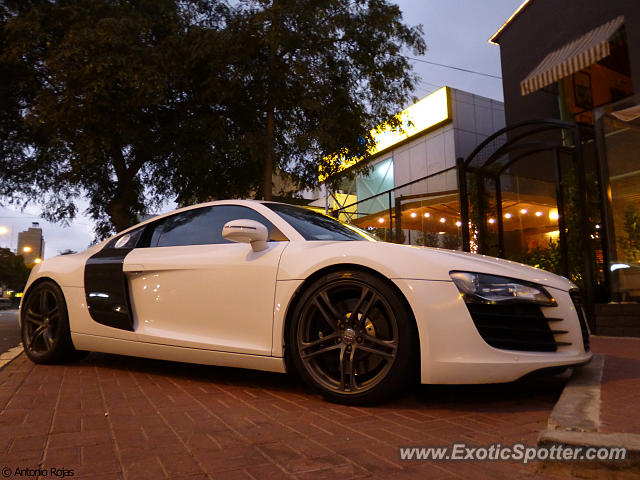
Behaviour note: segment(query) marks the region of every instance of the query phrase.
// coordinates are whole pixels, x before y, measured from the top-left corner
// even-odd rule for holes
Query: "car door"
[[[124,270],[128,280],[134,327],[140,341],[169,345],[249,354],[270,355],[272,346],[272,332],[275,286],[279,260],[288,243],[276,227],[259,213],[249,207],[236,205],[214,205],[185,211],[164,218],[148,226],[139,247],[133,249],[125,258]],[[261,222],[269,229],[270,235],[267,250],[256,252],[246,243],[232,243],[221,237],[225,222],[238,219],[249,219]]]

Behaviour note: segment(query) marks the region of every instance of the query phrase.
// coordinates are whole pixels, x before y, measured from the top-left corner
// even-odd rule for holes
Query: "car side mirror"
[[[222,237],[230,241],[242,243],[250,243],[255,252],[259,252],[267,249],[268,231],[266,227],[262,223],[248,219],[240,219],[227,222],[223,227],[222,232]]]

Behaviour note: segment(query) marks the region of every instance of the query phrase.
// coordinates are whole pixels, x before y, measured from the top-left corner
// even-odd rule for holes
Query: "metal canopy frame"
[[[461,229],[463,250],[470,251],[470,232],[469,199],[467,184],[469,172],[475,174],[480,196],[485,190],[485,179],[494,180],[497,212],[498,240],[498,256],[505,257],[504,228],[502,214],[502,194],[500,177],[511,166],[537,153],[548,151],[553,153],[556,189],[556,199],[559,216],[558,221],[562,273],[567,277],[569,272],[565,217],[565,201],[563,191],[563,181],[561,153],[570,153],[575,166],[578,179],[579,207],[583,212],[587,212],[588,198],[586,186],[585,166],[582,151],[584,137],[594,138],[593,127],[554,119],[535,119],[516,123],[499,130],[487,138],[476,147],[466,159],[457,158],[458,181],[460,194]],[[587,316],[593,329],[595,313],[595,290],[594,286],[595,274],[592,262],[593,251],[590,241],[585,240],[582,245],[585,303]],[[479,215],[484,221],[477,225],[479,253],[487,253],[487,236],[486,213],[483,205],[477,205],[480,209]],[[531,138],[541,133],[559,131],[570,136],[572,147],[558,142],[539,141]],[[473,165],[483,151],[495,141],[509,132],[510,138],[493,152],[479,165]],[[579,225],[583,238],[588,239],[589,231],[588,220],[584,214]],[[607,232],[603,231],[602,237],[604,262],[608,264]],[[495,169],[495,163],[507,155],[511,155],[507,162]],[[609,271],[605,268],[605,283],[609,283]],[[601,183],[600,169],[596,169],[597,181]],[[605,228],[607,223],[603,221]]]

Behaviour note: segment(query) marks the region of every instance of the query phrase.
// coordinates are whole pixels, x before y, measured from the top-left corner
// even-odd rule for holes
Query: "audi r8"
[[[283,372],[295,370],[306,382],[330,400],[350,404],[380,402],[417,379],[426,384],[506,383],[538,370],[579,365],[590,361],[589,335],[576,286],[563,277],[510,261],[455,251],[380,242],[359,229],[303,207],[271,202],[236,200],[205,203],[184,208],[145,221],[81,253],[49,258],[33,268],[20,307],[22,340],[27,356],[36,363],[56,363],[77,359],[91,351],[184,362]]]

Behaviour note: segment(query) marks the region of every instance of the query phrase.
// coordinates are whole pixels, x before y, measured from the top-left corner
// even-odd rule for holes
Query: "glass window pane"
[[[265,203],[265,205],[274,211],[279,215],[301,234],[306,240],[315,241],[327,240],[332,241],[366,240],[369,239],[364,232],[361,233],[325,215],[320,214],[308,209],[289,205],[273,203]]]
[[[270,241],[282,241],[287,239],[271,223],[256,211],[248,207],[232,205],[221,205],[194,209],[167,217],[153,224],[147,234],[148,240],[147,245],[151,247],[215,244],[232,243],[222,237],[222,229],[224,224],[232,220],[247,219],[258,221],[267,227],[270,235]]]

